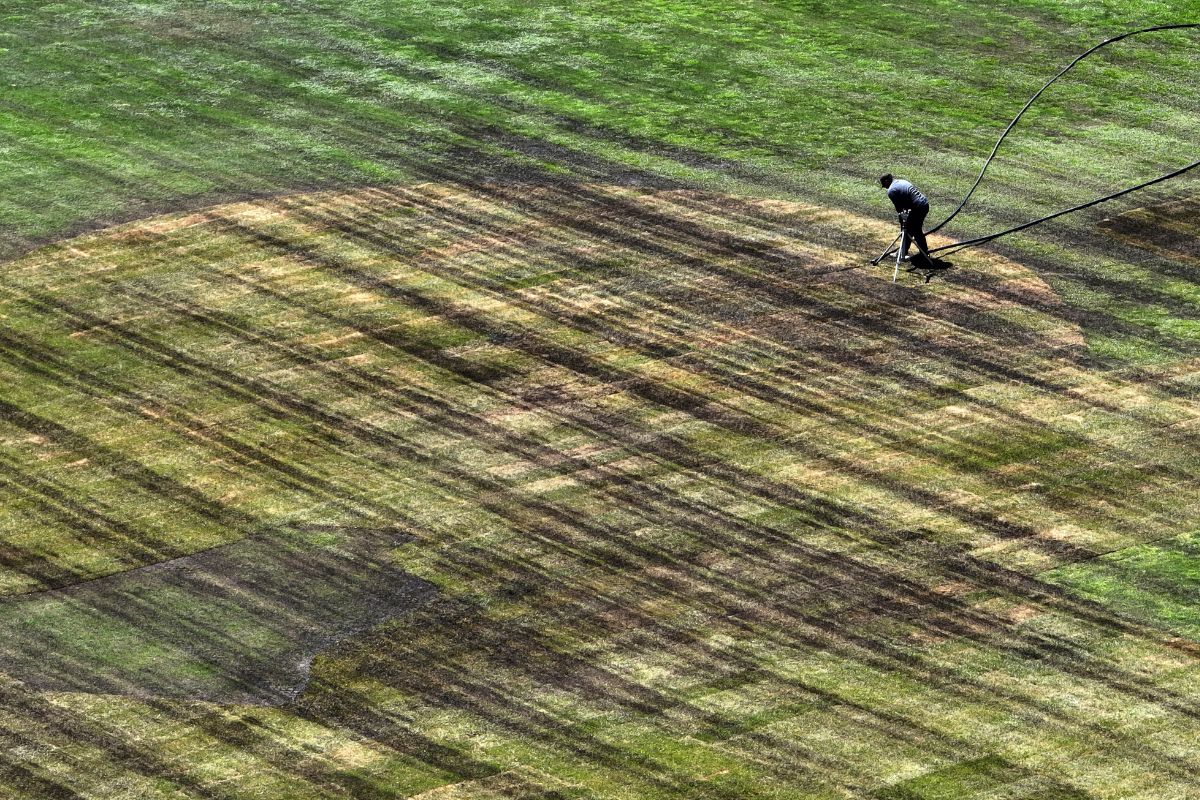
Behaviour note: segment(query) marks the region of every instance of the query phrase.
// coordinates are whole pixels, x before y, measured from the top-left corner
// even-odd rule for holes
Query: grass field
[[[1200,18],[1200,7],[1149,3],[583,2],[567,5],[349,2],[17,3],[5,6],[0,223],[5,280],[0,291],[0,475],[4,496],[0,542],[0,798],[807,798],[1073,800],[1200,797],[1200,495],[1196,490],[1200,348],[1196,182],[1190,177],[953,258],[955,268],[927,284],[865,263],[892,239],[892,215],[873,177],[891,169],[930,189],[939,220],[1023,100],[1076,53],[1121,29]],[[1084,66],[1018,129],[955,238],[1047,213],[1193,161],[1200,120],[1197,34],[1168,34],[1125,43]]]

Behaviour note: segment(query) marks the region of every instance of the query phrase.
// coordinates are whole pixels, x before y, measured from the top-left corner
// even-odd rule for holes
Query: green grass
[[[1012,785],[1019,782],[1021,776],[1001,759],[990,756],[959,763],[921,776],[890,787],[877,793],[879,800],[952,800],[965,797],[996,796],[1045,800],[1084,800],[1088,795],[1069,789],[1035,789],[1030,793]]]
[[[1066,566],[1047,573],[1047,578],[1101,603],[1115,606],[1174,631],[1189,639],[1200,640],[1200,620],[1197,616],[1194,601],[1200,582],[1200,565],[1196,557],[1197,534],[1191,533],[1163,542],[1124,549],[1094,561]]]
[[[891,215],[873,177],[887,169],[913,177],[944,212],[1023,99],[1074,54],[1120,29],[1195,17],[1200,6],[1137,3],[582,2],[350,2],[8,3],[0,60],[7,83],[0,125],[0,256],[8,258],[0,301],[0,594],[0,797],[875,798],[882,800],[1189,797],[1198,787],[1195,440],[1197,210],[1192,179],[1074,218],[956,260],[959,269],[922,288],[861,265],[890,239]],[[1188,160],[1198,129],[1195,34],[1121,44],[1056,88],[1017,131],[956,234],[983,232],[1143,179]],[[426,604],[395,596],[407,585],[438,587]],[[161,213],[165,216],[61,241],[70,234]],[[361,538],[362,527],[414,540]]]
[[[0,169],[7,189],[0,215],[9,254],[65,231],[210,198],[515,169],[547,173],[645,174],[647,179],[670,177],[887,213],[870,179],[886,169],[911,175],[933,195],[937,217],[967,185],[996,134],[1030,93],[1071,56],[1117,30],[1189,17],[1187,8],[1149,3],[1057,6],[1049,3],[881,5],[877,3],[777,5],[748,0],[716,4],[635,2],[553,5],[492,1],[471,5],[428,0],[404,5],[358,1],[269,7],[235,2],[9,4],[0,63],[7,80]],[[1194,35],[1169,33],[1118,44],[1055,87],[1023,121],[957,232],[969,234],[1038,215],[1179,165],[1200,122],[1190,76],[1196,69]],[[1106,357],[1149,360],[1197,342],[1194,321],[1177,307],[1147,319],[1118,257],[1087,232],[1095,215],[1057,223],[1039,237],[1069,243],[1070,250],[1049,256],[1051,272],[1105,280],[1099,296],[1082,301],[1087,311],[1130,328],[1115,347],[1105,330],[1089,331]],[[1032,236],[1009,244],[1030,255],[1043,249]]]

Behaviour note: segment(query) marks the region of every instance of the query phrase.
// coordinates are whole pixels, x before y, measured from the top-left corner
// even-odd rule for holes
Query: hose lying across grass
[[[1092,47],[1077,57],[1041,87],[1029,100],[1003,131],[985,162],[975,181],[961,201],[948,217],[927,231],[931,234],[937,232],[957,216],[967,203],[979,185],[1003,142],[1025,113],[1048,88],[1083,60],[1102,48],[1118,41],[1143,34],[1168,30],[1200,28],[1199,22],[1155,26],[1128,32],[1107,39]],[[1142,183],[1070,208],[1027,222],[999,232],[930,249],[929,254],[940,252],[952,252],[985,243],[1034,226],[1061,216],[1099,204],[1184,174],[1200,165],[1200,160]],[[896,248],[892,245],[875,263],[896,252]]]

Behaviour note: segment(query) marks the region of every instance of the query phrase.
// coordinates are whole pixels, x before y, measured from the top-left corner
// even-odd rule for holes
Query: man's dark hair
[[[880,185],[884,188],[889,188],[893,180],[893,175],[889,173],[882,175],[879,179]]]

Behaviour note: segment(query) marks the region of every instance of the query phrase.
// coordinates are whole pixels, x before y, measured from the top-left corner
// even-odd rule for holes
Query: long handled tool
[[[900,245],[896,252],[896,259],[892,282],[896,282],[907,244],[907,232],[902,226],[900,235],[898,238]]]
[[[872,267],[877,265],[892,252],[892,248],[898,243],[903,233],[903,228],[900,235],[899,233],[897,236],[884,252],[871,261]]]

